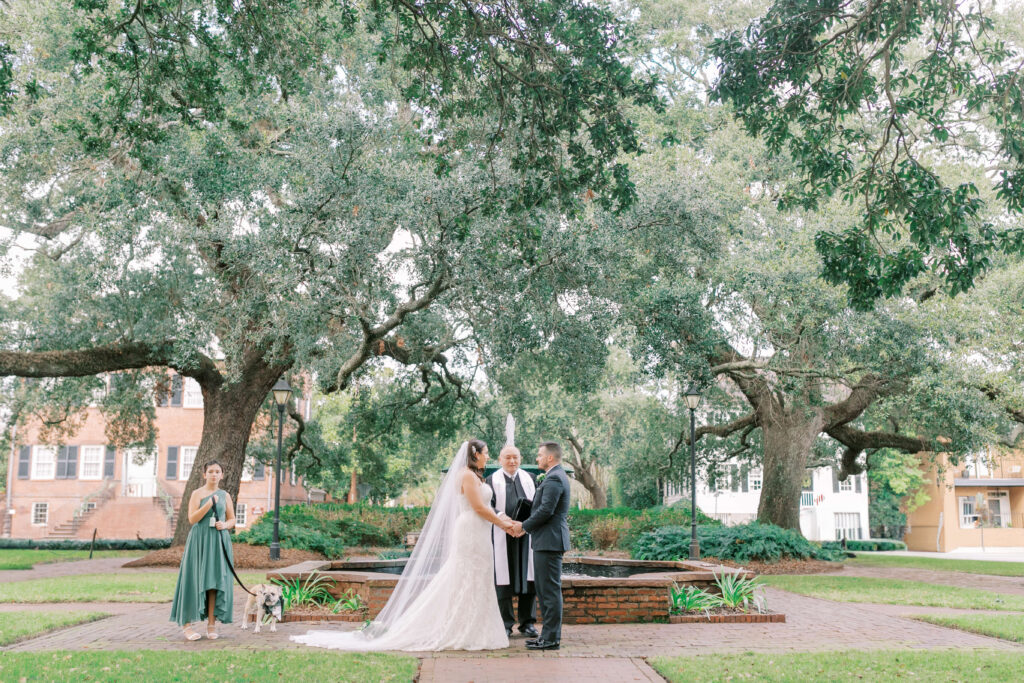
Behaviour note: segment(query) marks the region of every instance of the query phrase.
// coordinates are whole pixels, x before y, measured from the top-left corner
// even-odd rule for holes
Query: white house
[[[808,470],[800,500],[800,523],[803,536],[816,541],[869,538],[867,474],[852,475],[841,483],[836,476],[836,472],[831,466]],[[762,484],[762,470],[735,463],[727,463],[725,476],[720,477],[715,490],[711,490],[705,481],[698,478],[697,505],[703,513],[728,525],[747,523],[756,519]],[[689,498],[688,487],[670,483],[666,487],[664,499],[665,505]]]

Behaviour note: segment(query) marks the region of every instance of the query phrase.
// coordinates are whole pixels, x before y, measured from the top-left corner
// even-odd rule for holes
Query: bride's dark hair
[[[467,459],[467,467],[476,474],[482,481],[484,478],[484,468],[483,464],[478,464],[477,457],[486,448],[486,444],[480,440],[471,438],[468,442]]]

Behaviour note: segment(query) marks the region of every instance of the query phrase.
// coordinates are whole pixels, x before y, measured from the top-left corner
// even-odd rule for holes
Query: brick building
[[[148,453],[139,449],[116,449],[107,445],[102,415],[96,407],[89,407],[81,428],[60,447],[41,444],[34,426],[16,434],[8,465],[6,502],[0,513],[0,536],[18,538],[90,538],[95,528],[101,539],[171,537],[180,501],[198,449],[203,425],[203,401],[199,385],[192,379],[173,376],[171,392],[156,408],[156,449]],[[236,505],[237,527],[244,528],[273,507],[273,469],[258,463],[249,463],[244,471]],[[307,502],[308,496],[300,478],[292,471],[282,470],[281,505]],[[308,416],[308,400],[299,399],[298,409]]]

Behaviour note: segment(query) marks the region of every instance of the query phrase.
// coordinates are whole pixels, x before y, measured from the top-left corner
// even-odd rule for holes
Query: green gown
[[[222,623],[231,623],[233,608],[233,578],[222,547],[221,536],[224,537],[228,557],[233,565],[233,557],[229,530],[217,530],[209,525],[213,515],[212,507],[203,518],[192,526],[186,541],[171,609],[171,620],[181,625],[208,619],[206,590],[216,589],[215,618]],[[225,521],[226,493],[219,489],[213,494],[217,498],[215,505],[218,519]],[[200,507],[205,504],[209,496],[200,499]]]

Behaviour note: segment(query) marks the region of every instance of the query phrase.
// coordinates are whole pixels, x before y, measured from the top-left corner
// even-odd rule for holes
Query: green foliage
[[[671,506],[636,509],[624,507],[607,508],[598,510],[588,509],[571,509],[568,518],[571,539],[574,547],[581,550],[592,549],[614,549],[627,550],[632,549],[639,537],[655,529],[666,526],[690,524],[689,508]],[[702,525],[719,525],[717,521],[707,517],[699,511],[698,523]]]
[[[70,540],[24,539],[0,538],[0,549],[74,550],[87,550],[93,547],[97,550],[153,550],[171,547],[171,538],[131,539],[97,539],[94,547],[90,540]]]
[[[692,585],[681,587],[676,583],[669,590],[670,613],[685,613],[702,611],[706,613],[710,610],[722,604],[719,596]]]
[[[404,548],[390,548],[382,551],[377,554],[377,559],[382,560],[391,560],[407,558],[411,556],[411,551]]]
[[[304,579],[299,578],[285,579],[275,578],[271,581],[280,586],[282,591],[283,609],[287,610],[296,607],[320,605],[331,603],[335,600],[328,589],[334,582],[315,571]]]
[[[904,542],[897,540],[882,539],[850,540],[846,540],[846,550],[853,551],[885,551],[906,550],[907,546]],[[822,544],[823,547],[835,550],[843,550],[841,542],[833,541],[828,541]]]
[[[348,588],[344,594],[335,601],[332,608],[332,612],[336,614],[342,611],[359,611],[365,609],[365,604],[362,598],[353,588]]]
[[[771,525],[754,522],[749,524],[730,526],[698,526],[698,537],[702,557],[711,557],[741,563],[754,561],[773,562],[783,558],[804,559],[816,559],[834,561],[842,558],[843,554],[807,541],[799,532]],[[691,529],[672,525],[640,535],[632,549],[632,558],[644,560],[673,560],[686,559],[689,555]]]
[[[419,530],[425,520],[428,508],[390,508],[379,506],[337,504],[325,504],[284,506],[280,512],[280,542],[282,547],[308,550],[321,553],[330,558],[340,558],[345,548],[351,546],[392,546],[404,541],[406,533]],[[236,535],[236,541],[260,545],[270,545],[273,526],[272,515],[264,515],[249,529]]]
[[[722,574],[715,577],[715,585],[719,591],[719,598],[723,606],[732,609],[737,609],[744,612],[748,611],[751,606],[755,606],[760,611],[764,611],[755,594],[756,590],[763,585],[755,578],[747,578],[732,574]]]
[[[864,209],[860,225],[844,230],[825,229],[816,240],[827,280],[848,285],[850,301],[859,308],[870,308],[878,297],[895,295],[925,271],[941,279],[952,296],[965,291],[995,263],[997,252],[1020,253],[1024,247],[1024,228],[985,215],[986,201],[978,187],[990,184],[994,202],[1018,214],[1024,207],[1024,109],[1008,103],[1022,101],[1017,69],[1024,51],[1009,27],[999,27],[988,7],[932,0],[913,3],[857,1],[827,4],[804,0],[774,2],[763,16],[713,42],[709,50],[722,61],[714,96],[732,103],[748,131],[763,138],[772,154],[789,153],[799,170],[779,204],[815,209],[835,194]],[[1002,167],[988,179],[975,183],[989,159]],[[1002,17],[1011,27],[1020,8],[1007,6]],[[968,160],[966,173],[945,161],[955,156]]]

